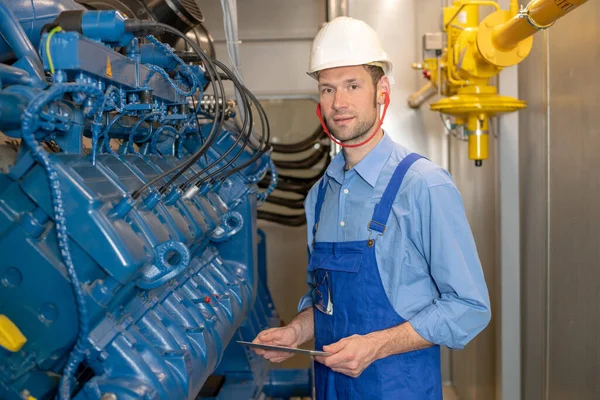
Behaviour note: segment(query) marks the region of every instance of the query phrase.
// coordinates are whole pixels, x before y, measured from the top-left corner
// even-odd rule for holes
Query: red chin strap
[[[377,127],[373,132],[372,135],[362,142],[355,144],[345,144],[334,138],[332,134],[329,131],[324,121],[322,115],[320,102],[317,106],[316,113],[318,117],[322,127],[325,132],[333,142],[345,148],[354,148],[359,147],[367,143],[374,138],[377,133],[381,127],[383,123],[388,107],[390,103],[390,99],[388,93],[384,92],[385,97],[384,104],[384,109],[383,114]]]

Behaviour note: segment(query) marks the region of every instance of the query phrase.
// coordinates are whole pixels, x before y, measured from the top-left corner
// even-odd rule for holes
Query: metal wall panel
[[[529,103],[529,108],[521,113],[521,150],[522,204],[523,320],[523,399],[600,399],[600,303],[597,298],[600,291],[600,270],[597,265],[600,254],[600,212],[597,206],[600,200],[600,178],[597,172],[600,166],[600,126],[600,83],[596,71],[600,58],[598,47],[600,35],[596,22],[600,14],[600,5],[596,2],[589,2],[560,21],[543,36],[537,36],[533,53],[520,68],[521,97]]]
[[[521,132],[519,146],[521,193],[521,223],[522,307],[521,315],[522,329],[522,399],[540,400],[545,398],[546,332],[548,259],[547,254],[548,220],[548,123],[547,51],[549,39],[548,32],[535,36],[533,50],[529,56],[519,67],[519,98],[527,102],[527,108],[521,111],[519,120]]]
[[[600,15],[600,3],[591,1],[557,23],[550,33],[551,41],[549,58],[550,66],[550,184],[550,228],[549,343],[548,399],[600,399],[600,302],[597,297],[600,292],[600,206],[600,111],[600,80],[598,76],[600,32],[597,22]]]

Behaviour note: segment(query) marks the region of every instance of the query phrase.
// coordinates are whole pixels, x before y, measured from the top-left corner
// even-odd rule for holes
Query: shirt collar
[[[353,169],[371,186],[375,187],[378,177],[383,167],[387,161],[393,149],[393,143],[390,137],[384,131],[384,135],[380,141]],[[335,180],[341,185],[344,180],[345,159],[342,151],[334,157],[326,171],[327,175]]]

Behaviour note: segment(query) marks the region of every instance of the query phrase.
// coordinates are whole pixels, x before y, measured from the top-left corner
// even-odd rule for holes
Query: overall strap
[[[318,193],[317,200],[315,206],[315,222],[313,228],[313,243],[314,241],[314,237],[316,234],[318,228],[318,224],[320,219],[321,212],[325,197],[327,186],[328,180],[326,176],[324,176],[321,182],[318,187]]]
[[[397,166],[379,203],[375,207],[372,219],[369,224],[369,229],[383,234],[385,230],[388,219],[391,212],[392,206],[406,174],[414,162],[424,157],[416,153],[411,153],[402,160]]]

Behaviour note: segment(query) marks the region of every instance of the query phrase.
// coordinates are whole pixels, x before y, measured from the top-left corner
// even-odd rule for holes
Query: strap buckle
[[[371,220],[368,225],[367,228],[369,232],[368,238],[367,242],[371,248],[375,241],[376,242],[378,238],[384,234],[386,230],[386,225],[383,224],[374,220]],[[375,239],[371,239],[371,234],[372,236],[373,231],[371,227],[372,222],[373,223],[383,227],[383,231],[378,233]]]

